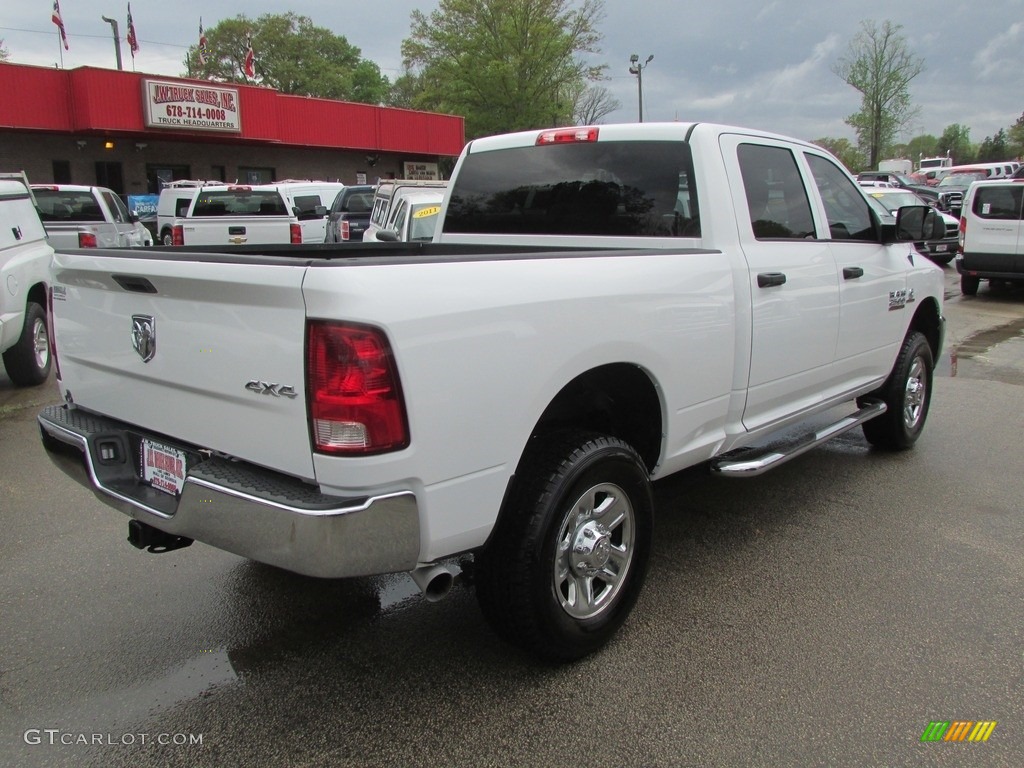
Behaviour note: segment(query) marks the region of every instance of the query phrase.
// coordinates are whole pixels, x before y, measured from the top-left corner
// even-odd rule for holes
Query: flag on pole
[[[244,73],[248,79],[255,79],[255,69],[254,65],[255,61],[254,51],[252,45],[251,36],[247,34],[247,49],[244,62]]]
[[[198,56],[200,65],[205,65],[207,62],[207,41],[203,27],[202,21],[200,18],[199,31]]]
[[[69,46],[65,28],[61,15],[59,4],[59,0],[54,0],[52,15],[51,19],[54,24],[58,27],[61,39],[65,50],[69,50]]]
[[[131,54],[133,58],[140,48],[137,38],[130,7],[130,3],[128,3],[127,26],[127,41],[129,45]]]

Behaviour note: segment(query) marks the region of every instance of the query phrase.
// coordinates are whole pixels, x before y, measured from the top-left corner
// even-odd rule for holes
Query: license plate
[[[184,452],[175,448],[144,438],[141,443],[142,479],[156,489],[172,495],[177,495],[181,492],[187,471],[186,456]]]
[[[936,252],[945,252],[947,251],[949,246],[946,244],[940,244],[935,247]]]

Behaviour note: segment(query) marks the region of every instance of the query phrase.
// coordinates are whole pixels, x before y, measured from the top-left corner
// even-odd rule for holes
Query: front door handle
[[[769,273],[761,273],[757,275],[757,279],[758,287],[765,288],[765,287],[778,286],[785,284],[786,280],[786,276],[784,273],[774,272]]]
[[[864,270],[859,267],[843,267],[843,276],[845,280],[855,279],[864,276]]]

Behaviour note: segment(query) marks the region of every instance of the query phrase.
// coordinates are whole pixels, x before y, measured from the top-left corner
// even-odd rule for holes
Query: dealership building
[[[202,179],[251,184],[293,179],[315,179],[348,183],[373,183],[381,178],[438,178],[440,162],[458,156],[464,144],[464,121],[461,117],[283,94],[264,87],[167,77],[89,67],[68,70],[0,63],[0,166],[0,171],[25,171],[31,183],[68,183],[105,186],[128,198],[153,196],[167,182],[182,179]]]

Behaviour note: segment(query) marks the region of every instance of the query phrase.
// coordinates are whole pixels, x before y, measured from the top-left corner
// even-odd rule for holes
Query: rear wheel
[[[653,504],[647,470],[633,448],[617,438],[573,431],[537,438],[517,471],[514,488],[491,541],[477,558],[476,577],[477,596],[485,617],[501,636],[538,656],[553,661],[575,660],[602,647],[625,621],[643,585],[651,543]]]
[[[961,294],[967,296],[976,296],[980,282],[979,278],[966,275],[961,275]]]
[[[869,397],[880,398],[887,404],[887,411],[882,415],[864,423],[862,428],[867,440],[876,447],[894,450],[909,449],[916,441],[923,430],[930,403],[934,363],[931,349],[925,337],[919,332],[911,331],[905,339],[891,374],[883,386]]]
[[[168,246],[173,245],[173,235],[171,229],[165,229],[161,234],[161,241],[163,245]]]
[[[51,361],[46,315],[39,303],[29,302],[26,307],[25,320],[21,336],[14,346],[3,353],[4,366],[10,379],[16,384],[22,386],[37,385],[46,380],[50,373]]]

